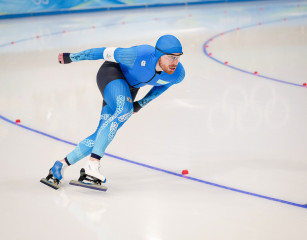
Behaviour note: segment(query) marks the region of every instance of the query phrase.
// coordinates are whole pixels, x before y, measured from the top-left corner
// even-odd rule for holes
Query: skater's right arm
[[[106,48],[92,48],[94,49],[90,49],[77,53],[60,53],[58,57],[59,63],[61,64],[65,64],[69,63],[74,62],[85,60],[94,60],[103,59],[103,53]]]
[[[102,47],[104,48],[96,48],[90,49],[77,53],[60,53],[58,58],[59,62],[59,63],[64,64],[85,60],[96,60],[103,59],[107,61],[115,62],[128,66],[133,66],[137,56],[137,51],[135,47],[127,48],[114,48],[112,47],[108,48]]]

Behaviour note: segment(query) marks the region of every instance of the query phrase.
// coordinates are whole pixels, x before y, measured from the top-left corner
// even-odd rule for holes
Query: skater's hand
[[[60,64],[67,64],[72,62],[70,58],[70,53],[60,53],[58,56],[58,60]]]

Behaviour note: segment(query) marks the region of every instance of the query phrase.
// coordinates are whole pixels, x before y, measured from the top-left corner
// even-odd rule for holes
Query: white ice
[[[232,191],[105,156],[102,161],[103,172],[108,179],[106,193],[69,186],[68,181],[77,178],[85,159],[67,169],[62,189],[55,191],[39,182],[56,160],[64,158],[74,147],[28,130],[0,119],[1,162],[0,167],[0,185],[1,239],[73,239],[129,239],[133,240],[206,239],[269,239],[305,239],[307,234],[307,209],[303,207],[307,202],[307,88],[303,87],[307,80],[307,1],[262,1],[260,2],[198,5],[187,7],[159,8],[63,15],[5,20],[0,20],[0,72],[1,116],[14,121],[19,118],[22,125],[76,143],[91,134],[97,127],[102,101],[95,78],[102,61],[86,61],[64,65],[57,64],[58,52],[76,52],[95,47],[127,47],[140,44],[154,44],[160,35],[173,33],[181,40],[184,52],[182,62],[186,70],[186,79],[180,84],[173,87],[128,120],[105,152],[130,160],[180,174],[183,169],[189,169],[189,177],[289,202],[280,202]],[[221,33],[225,33],[211,42],[206,50],[212,54],[212,58],[204,55],[204,42]],[[258,76],[235,70],[231,66],[253,73],[257,70]],[[138,94],[140,99],[150,88],[145,88]],[[272,81],[259,75],[281,80],[288,83]],[[217,63],[213,58],[223,62],[227,61],[228,65]],[[240,27],[239,31],[225,32]],[[253,24],[257,26],[243,28]]]

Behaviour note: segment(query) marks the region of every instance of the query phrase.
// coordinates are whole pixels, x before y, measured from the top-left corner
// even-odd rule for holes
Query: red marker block
[[[13,40],[11,43],[12,45],[16,43],[14,42]]]
[[[210,41],[212,42],[213,40],[211,37]]]
[[[307,87],[307,83],[303,83],[303,86],[306,87]]]
[[[15,121],[17,125],[18,124],[21,122],[20,119],[18,119]]]
[[[254,75],[258,75],[258,72],[256,71],[255,70]]]
[[[92,25],[92,29],[95,29],[97,27],[93,26]]]
[[[257,24],[260,26],[263,24],[261,22]]]
[[[239,31],[240,29],[238,26],[237,30]]]
[[[122,24],[126,24],[124,20],[122,23]]]
[[[262,9],[264,8],[260,8],[260,11],[264,10]]]
[[[219,34],[222,36],[225,34],[223,33]]]
[[[192,17],[192,14],[189,14],[189,17]]]
[[[209,48],[209,45],[206,45],[206,48]]]
[[[62,33],[65,34],[66,34],[66,30],[63,30]]]
[[[212,53],[209,53],[209,56],[212,56]]]
[[[228,65],[228,62],[226,60],[225,65]]]
[[[287,21],[286,17],[285,19],[284,17],[283,21]]]
[[[227,11],[225,9],[224,14],[227,14]]]
[[[158,21],[158,18],[153,19],[156,21]]]
[[[39,39],[40,37],[41,36],[36,36],[36,39]]]
[[[298,4],[297,7],[300,8],[300,4]]]
[[[182,175],[186,175],[189,174],[188,170],[182,170]]]

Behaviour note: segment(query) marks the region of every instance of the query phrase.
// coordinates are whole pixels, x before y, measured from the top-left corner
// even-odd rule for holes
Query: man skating
[[[179,83],[185,78],[185,72],[183,66],[179,61],[180,57],[183,53],[180,41],[175,37],[171,35],[164,35],[158,39],[155,47],[148,45],[141,45],[128,48],[121,48],[107,47],[90,49],[77,53],[60,53],[58,59],[61,64],[65,64],[85,60],[94,60],[105,59],[97,74],[97,84],[103,98],[103,105],[99,124],[96,131],[91,135],[79,143],[76,148],[63,159],[56,162],[50,170],[47,178],[40,181],[58,190],[60,180],[63,178],[62,173],[65,168],[77,162],[90,154],[89,160],[81,170],[81,175],[78,181],[73,181],[72,185],[77,185],[102,190],[107,189],[100,184],[106,182],[106,178],[102,174],[100,168],[100,161],[103,156],[106,149],[115,136],[119,128],[130,118],[132,114],[137,112],[151,101],[167,90],[171,86]],[[151,89],[143,99],[134,102],[139,88],[147,85],[153,85]]]

